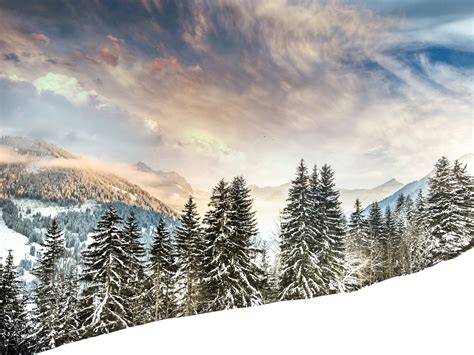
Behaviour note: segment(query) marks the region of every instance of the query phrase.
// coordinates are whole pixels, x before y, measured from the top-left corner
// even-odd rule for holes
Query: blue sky
[[[351,1],[152,1],[8,1],[0,0],[0,134],[30,136],[47,140],[79,154],[120,162],[144,161],[161,170],[174,170],[186,176],[195,187],[208,188],[220,177],[244,174],[251,183],[266,185],[283,183],[290,179],[298,159],[303,156],[311,164],[331,163],[334,167],[338,184],[347,187],[369,187],[394,177],[406,182],[424,175],[441,154],[456,158],[473,150],[473,75],[474,66],[473,29],[474,9],[470,1],[413,0]]]

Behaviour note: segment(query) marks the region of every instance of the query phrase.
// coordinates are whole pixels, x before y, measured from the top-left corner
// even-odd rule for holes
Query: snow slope
[[[3,219],[3,213],[0,208],[0,256],[4,261],[8,253],[8,249],[13,251],[14,260],[17,262],[24,257],[29,255],[31,246],[26,244],[29,242],[27,237],[7,227]]]
[[[472,329],[474,289],[474,248],[455,259],[440,264],[416,274],[395,278],[350,294],[343,294],[321,297],[316,299],[278,303],[254,308],[219,312],[186,318],[166,320],[66,345],[48,353],[52,354],[146,354],[150,353],[201,354],[401,354],[473,354]]]

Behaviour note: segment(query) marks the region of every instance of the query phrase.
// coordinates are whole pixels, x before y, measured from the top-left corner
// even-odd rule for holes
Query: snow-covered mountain
[[[400,195],[409,196],[414,200],[420,189],[425,196],[428,192],[429,184],[429,177],[433,174],[434,170],[432,170],[425,176],[418,180],[410,182],[399,189],[390,195],[383,199],[379,201],[379,205],[384,211],[387,206],[394,206],[397,200]],[[474,154],[470,153],[472,154],[467,154],[457,159],[461,163],[467,165],[467,169],[470,175],[474,175]],[[375,200],[369,202],[366,206]]]
[[[1,137],[0,146],[9,147],[19,157],[18,161],[12,161],[12,157],[8,162],[0,162],[0,195],[9,198],[28,198],[46,201],[59,202],[72,202],[81,203],[92,200],[99,202],[119,202],[157,212],[174,215],[173,209],[143,189],[121,177],[103,170],[95,169],[89,166],[84,166],[79,158],[68,152],[58,147],[39,140],[15,137]]]
[[[469,323],[474,317],[472,302],[474,298],[474,280],[471,273],[474,268],[474,248],[457,257],[415,274],[393,278],[352,293],[326,296],[308,300],[282,302],[253,308],[229,310],[182,318],[169,319],[100,336],[65,345],[47,352],[47,354],[143,354],[152,353],[203,354],[367,354],[431,354],[472,354],[472,328]]]
[[[143,162],[139,162],[131,167],[138,172],[131,179],[137,184],[143,188],[152,195],[160,199],[177,212],[181,211],[190,195],[193,196],[201,213],[205,212],[210,195],[210,193],[191,188],[191,184],[181,175],[175,172],[166,172],[153,169]]]

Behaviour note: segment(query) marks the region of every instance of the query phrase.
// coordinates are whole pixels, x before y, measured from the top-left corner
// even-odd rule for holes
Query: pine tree
[[[12,252],[10,250],[6,259],[6,263],[3,269],[0,288],[2,297],[1,302],[1,313],[0,318],[2,321],[0,324],[0,353],[5,355],[10,354],[25,354],[30,352],[27,336],[28,327],[25,308],[25,299],[22,295],[22,288],[14,265]]]
[[[460,236],[463,249],[470,245],[474,239],[474,178],[467,173],[467,165],[462,166],[460,162],[456,160],[453,167],[453,200],[453,206],[454,204],[453,213],[456,219],[460,221],[462,227],[460,230],[461,235]]]
[[[192,196],[190,196],[182,212],[180,219],[180,225],[177,229],[176,236],[176,242],[179,268],[177,275],[178,314],[187,316],[198,313],[201,310],[203,278],[204,278],[203,264],[204,250],[205,247],[196,204],[194,202]]]
[[[57,343],[60,345],[80,340],[80,327],[78,311],[79,305],[79,297],[78,278],[77,271],[70,269],[66,274],[66,279],[63,286],[62,308],[62,312],[60,316],[60,320],[62,327],[58,334]]]
[[[369,235],[371,240],[370,257],[370,266],[371,272],[369,278],[369,283],[371,284],[375,282],[383,280],[384,269],[383,244],[384,235],[383,220],[381,210],[377,201],[371,205],[368,219],[369,229]]]
[[[128,312],[128,318],[130,319],[131,325],[136,325],[143,324],[145,316],[142,311],[142,306],[144,290],[145,269],[144,264],[145,248],[141,240],[141,230],[138,224],[134,213],[132,211],[125,223],[122,232],[122,238],[127,258],[126,263],[130,277],[127,281],[126,289],[123,292],[125,296],[126,302],[125,306]]]
[[[417,272],[422,270],[430,265],[430,255],[432,255],[432,251],[430,249],[431,244],[429,243],[428,234],[428,213],[426,200],[421,189],[419,189],[412,214],[409,220],[409,231],[407,234],[407,238],[411,241],[409,250],[410,254],[411,264],[410,272]]]
[[[320,266],[321,242],[317,237],[317,232],[312,221],[314,202],[309,195],[309,180],[304,160],[301,161],[297,169],[296,178],[292,181],[286,206],[283,212],[281,230],[280,278],[279,282],[280,292],[280,300],[290,300],[315,297],[327,293],[323,276],[323,271]]]
[[[233,179],[229,189],[230,207],[228,223],[232,231],[229,245],[233,250],[232,254],[229,253],[233,260],[232,265],[234,275],[230,277],[240,279],[239,286],[241,289],[240,294],[235,297],[235,307],[244,307],[262,304],[263,300],[260,289],[260,280],[259,276],[260,270],[251,254],[258,252],[253,245],[253,241],[256,237],[258,233],[256,217],[253,208],[253,201],[250,195],[250,190],[246,185],[246,181],[241,175]],[[229,249],[224,251],[228,253]]]
[[[319,190],[319,208],[323,210],[321,214],[323,217],[324,243],[325,249],[320,262],[323,270],[323,276],[328,293],[333,293],[344,290],[344,285],[342,279],[345,272],[344,268],[345,260],[345,221],[344,216],[340,207],[339,194],[335,187],[334,178],[334,173],[330,166],[326,164],[321,168]]]
[[[205,235],[206,247],[205,251],[206,275],[205,282],[207,306],[210,311],[262,304],[262,297],[258,287],[259,280],[257,269],[251,258],[251,240],[257,233],[254,213],[252,209],[252,201],[249,194],[249,190],[245,185],[245,180],[240,177],[236,177],[230,186],[222,179],[214,189],[209,205],[210,210],[206,213],[204,223],[206,224]]]
[[[85,332],[85,336],[93,336],[125,328],[131,323],[128,317],[128,313],[125,307],[126,301],[123,296],[127,286],[127,282],[131,277],[126,263],[129,259],[119,226],[122,221],[114,207],[109,207],[98,223],[94,231],[91,235],[92,241],[83,253],[84,269],[82,275],[83,290],[81,298],[81,311],[80,315]]]
[[[346,254],[346,267],[345,286],[350,290],[354,290],[369,284],[369,279],[371,272],[369,264],[370,258],[370,249],[372,246],[369,236],[368,225],[363,214],[362,206],[360,200],[357,198],[354,207],[354,211],[351,215],[349,221]]]
[[[391,207],[387,205],[384,218],[384,239],[383,237],[384,245],[383,244],[384,251],[383,256],[385,260],[385,274],[384,278],[390,278],[396,275],[398,271],[400,253],[399,252],[401,240],[399,232],[401,232],[397,227],[396,223],[396,218],[392,212]],[[404,201],[398,206],[397,214],[401,214],[404,202]]]
[[[150,309],[151,313],[151,320],[156,321],[172,317],[175,308],[174,301],[174,277],[176,264],[175,263],[175,255],[170,234],[162,218],[156,229],[150,252],[150,282],[151,286],[148,293],[148,298],[151,305]]]
[[[61,263],[65,255],[64,237],[57,219],[53,219],[51,224],[45,236],[43,246],[43,254],[38,266],[34,272],[37,277],[38,284],[35,293],[35,300],[34,321],[35,325],[34,334],[36,351],[42,351],[54,348],[61,345],[58,341],[59,335],[63,327],[61,316],[63,312],[63,296],[65,278]]]
[[[459,254],[466,246],[466,241],[464,229],[465,227],[461,211],[457,208],[454,194],[455,188],[455,179],[453,175],[449,161],[446,157],[442,157],[436,162],[434,174],[429,181],[430,192],[428,197],[429,221],[433,256],[434,263],[444,260],[449,259]]]

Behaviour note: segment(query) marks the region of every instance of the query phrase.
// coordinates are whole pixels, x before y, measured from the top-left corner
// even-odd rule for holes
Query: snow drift
[[[474,249],[456,258],[415,274],[391,279],[350,294],[341,294],[306,300],[279,303],[253,308],[224,311],[184,318],[172,319],[132,328],[66,345],[48,352],[52,354],[143,354],[147,353],[206,354],[330,354],[469,354],[473,354],[472,331],[474,288]]]

